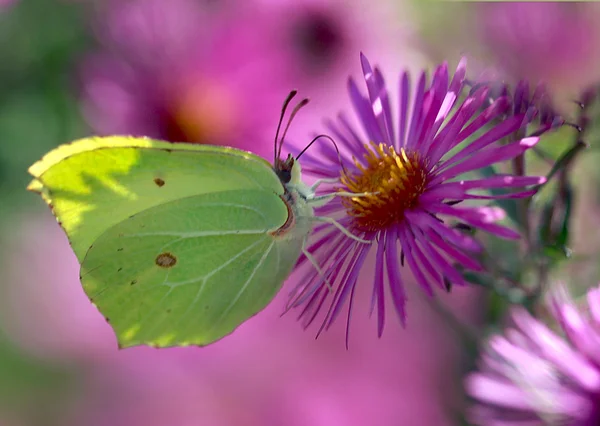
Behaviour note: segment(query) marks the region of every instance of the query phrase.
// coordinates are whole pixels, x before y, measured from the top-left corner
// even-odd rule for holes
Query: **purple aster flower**
[[[424,72],[419,78],[412,101],[410,80],[407,71],[401,75],[399,93],[400,114],[393,114],[389,93],[379,68],[373,69],[365,57],[360,56],[369,95],[363,96],[352,79],[348,82],[351,101],[364,131],[363,135],[355,129],[343,113],[337,122],[327,121],[327,128],[340,145],[343,167],[335,150],[324,143],[319,155],[307,153],[302,162],[304,171],[319,178],[340,179],[330,190],[371,194],[353,198],[339,197],[316,211],[317,216],[330,216],[355,235],[373,243],[365,245],[330,225],[315,228],[315,240],[308,249],[322,266],[323,277],[311,268],[292,292],[289,307],[302,307],[300,315],[306,327],[314,320],[325,305],[329,305],[320,330],[329,328],[348,301],[348,322],[359,273],[369,253],[374,251],[376,264],[373,273],[372,312],[376,306],[379,336],[384,329],[386,282],[396,311],[402,323],[406,321],[403,267],[407,265],[426,294],[433,295],[433,287],[447,288],[448,283],[462,285],[466,283],[459,269],[482,270],[481,266],[473,256],[482,247],[474,238],[453,228],[453,222],[458,221],[503,238],[519,239],[519,233],[495,222],[504,217],[504,210],[486,205],[455,205],[466,200],[527,197],[535,193],[533,189],[519,190],[514,189],[544,183],[544,177],[501,175],[485,178],[464,179],[463,174],[519,156],[538,142],[539,137],[531,137],[501,145],[497,142],[514,133],[522,125],[525,114],[516,114],[494,126],[488,126],[511,106],[505,98],[499,98],[481,110],[488,97],[488,87],[482,87],[464,97],[466,64],[463,59],[450,81],[447,64],[438,66],[429,85]],[[501,195],[492,195],[485,190],[504,190]],[[306,263],[303,257],[298,266]]]
[[[560,329],[560,334],[551,330],[521,307],[513,308],[511,318],[515,325],[508,329],[503,336],[497,335],[491,338],[480,360],[480,371],[469,375],[466,380],[466,391],[478,402],[469,413],[470,421],[478,425],[524,425],[531,426],[544,425],[597,426],[600,422],[600,287],[587,292],[589,315],[576,307],[572,301],[555,293],[552,299],[552,310]]]
[[[485,71],[479,79],[480,81],[474,83],[470,93],[473,93],[482,85],[489,87],[489,98],[486,106],[492,103],[499,98],[506,98],[511,106],[497,119],[504,120],[513,115],[518,115],[525,114],[525,118],[522,123],[521,129],[517,130],[519,135],[532,135],[539,136],[548,131],[559,127],[565,124],[565,119],[557,112],[553,106],[552,100],[545,84],[541,83],[537,84],[533,90],[530,89],[530,83],[526,80],[521,80],[515,85],[514,90],[509,83],[491,78],[485,78]]]
[[[102,134],[125,133],[149,136],[175,142],[205,143],[235,146],[264,154],[270,153],[273,118],[279,113],[281,98],[290,90],[282,71],[282,53],[272,49],[263,29],[269,26],[264,22],[258,22],[239,13],[229,14],[201,7],[201,3],[193,0],[134,0],[126,2],[116,0],[107,2],[97,33],[104,48],[87,59],[83,66],[84,112],[95,131]]]

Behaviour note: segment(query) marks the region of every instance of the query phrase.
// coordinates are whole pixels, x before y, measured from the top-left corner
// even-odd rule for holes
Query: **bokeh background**
[[[267,309],[240,327],[234,334],[207,348],[156,349],[141,347],[119,351],[109,325],[88,301],[78,282],[78,265],[63,234],[39,196],[26,192],[27,167],[56,145],[89,135],[121,133],[151,136],[172,141],[229,145],[254,151],[271,159],[273,135],[283,99],[294,88],[312,100],[293,123],[289,139],[302,143],[322,127],[323,119],[348,108],[346,86],[348,75],[360,76],[359,51],[381,66],[393,88],[402,68],[416,70],[447,59],[453,67],[461,54],[468,54],[473,75],[489,68],[510,82],[523,78],[546,81],[554,93],[557,107],[568,112],[581,89],[600,80],[600,7],[592,3],[449,3],[394,0],[0,0],[0,426],[275,425],[457,425],[465,402],[460,378],[473,361],[447,315],[450,311],[475,325],[485,316],[482,294],[476,289],[456,289],[443,299],[443,308],[409,287],[409,322],[405,330],[390,320],[382,339],[377,339],[375,322],[368,319],[369,285],[363,285],[353,315],[349,350],[345,350],[343,320],[315,341],[315,329],[303,331],[292,313],[280,317],[290,281]],[[597,280],[600,233],[598,157],[592,131],[589,142],[593,146],[575,175],[584,195],[578,198],[573,247],[581,253],[589,253],[587,267],[578,269],[586,286]],[[560,148],[561,137],[549,141]]]

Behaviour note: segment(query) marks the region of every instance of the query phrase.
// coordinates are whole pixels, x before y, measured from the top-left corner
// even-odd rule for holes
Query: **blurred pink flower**
[[[264,9],[280,16],[272,30],[283,35],[279,38],[281,49],[288,53],[287,63],[291,65],[289,72],[300,88],[309,91],[309,96],[319,102],[323,99],[326,106],[320,115],[327,115],[342,108],[346,101],[348,76],[362,71],[356,59],[361,51],[383,59],[383,67],[394,71],[409,66],[420,66],[413,48],[410,44],[411,14],[404,14],[401,9],[405,3],[392,0],[371,1],[367,0],[254,0],[260,4],[269,4]],[[310,127],[314,129],[314,123]]]
[[[112,0],[105,5],[105,13],[99,17],[98,36],[103,45],[102,50],[87,58],[83,65],[84,113],[96,132],[104,134],[122,133],[149,136],[176,142],[188,142],[235,146],[262,154],[270,154],[272,137],[281,105],[290,88],[281,70],[280,52],[271,49],[264,30],[269,22],[258,22],[243,15],[221,16],[193,0],[135,0],[127,2]]]
[[[526,78],[536,81],[542,80],[571,86],[583,83],[568,81],[574,79],[589,79],[591,70],[597,75],[600,56],[599,51],[597,18],[593,17],[599,10],[595,5],[580,3],[536,2],[512,2],[508,3],[477,3],[477,20],[484,47],[494,58],[498,66],[515,79]]]
[[[361,49],[384,56],[392,50],[395,65],[406,65],[407,57],[404,52],[402,27],[393,13],[393,1],[382,1],[372,4],[365,0],[299,0],[262,0],[213,2],[192,0],[133,0],[128,2],[109,0],[104,6],[104,13],[98,16],[98,37],[103,47],[84,61],[82,74],[84,114],[94,131],[102,134],[129,133],[176,141],[229,145],[251,150],[269,158],[272,138],[283,99],[292,88],[310,98],[311,106],[304,111],[290,133],[292,139],[304,140],[308,122],[321,119],[326,110],[337,109],[345,95],[345,79],[356,67],[354,59]],[[393,48],[380,40],[395,40]]]
[[[11,259],[1,267],[5,275],[3,284],[0,288],[0,326],[18,344],[36,355],[55,358],[86,357],[104,351],[117,343],[110,329],[91,305],[78,280],[73,278],[78,275],[79,265],[62,230],[50,218],[40,222],[35,216],[23,215],[23,222],[28,226],[18,229],[19,241],[11,246]]]
[[[331,82],[328,77],[342,77],[341,84],[354,66],[354,59],[361,50],[367,49],[371,50],[393,31],[392,20],[381,19],[386,2],[370,3],[370,8],[366,9],[363,0],[255,0],[251,3],[254,11],[262,16],[265,22],[271,22],[268,27],[277,49],[282,52],[288,75],[303,88],[307,85],[319,87],[320,83]]]
[[[496,335],[491,338],[481,357],[479,370],[466,378],[466,390],[477,402],[470,412],[470,421],[477,425],[522,425],[535,426],[550,425],[595,426],[600,423],[600,299],[600,287],[587,292],[587,306],[585,310],[577,307],[574,302],[565,296],[566,290],[553,293],[551,306],[559,329],[558,334],[521,307],[514,308],[511,313],[513,325],[502,335]]]
[[[375,2],[368,0],[251,0],[244,2],[230,2],[236,11],[229,14],[240,14],[260,24],[262,33],[277,57],[276,62],[290,89],[298,89],[301,95],[310,97],[310,105],[299,116],[289,134],[291,138],[305,145],[307,129],[314,130],[316,122],[320,122],[333,111],[341,109],[346,104],[348,76],[361,71],[356,59],[360,51],[367,51],[383,59],[384,66],[396,70],[399,66],[418,65],[413,51],[409,49],[406,26],[411,19],[400,14],[398,2],[393,0],[379,0]]]
[[[9,337],[40,356],[61,356],[86,367],[83,384],[71,420],[60,424],[93,426],[234,425],[346,426],[372,424],[379,426],[409,424],[445,426],[452,423],[444,410],[460,403],[455,371],[461,355],[461,345],[415,291],[410,319],[412,327],[401,333],[397,324],[390,324],[390,332],[378,340],[368,321],[358,321],[353,330],[353,343],[347,352],[344,346],[344,327],[337,323],[328,334],[315,341],[312,334],[303,332],[292,315],[280,316],[286,301],[285,289],[268,308],[244,324],[228,337],[206,348],[178,348],[161,350],[139,347],[118,351],[110,327],[86,298],[78,281],[78,266],[60,229],[50,218],[39,220],[30,216],[16,232],[20,239],[11,245],[13,254],[3,266],[9,277],[0,300],[0,317]],[[462,315],[472,311],[474,292],[456,288],[451,295]],[[362,315],[368,313],[370,294],[364,286],[357,290],[355,309]],[[360,280],[370,280],[364,273]]]

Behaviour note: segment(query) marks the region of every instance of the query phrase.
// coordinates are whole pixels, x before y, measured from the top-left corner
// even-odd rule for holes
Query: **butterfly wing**
[[[87,253],[81,269],[81,280],[86,293],[111,324],[122,347],[145,344],[161,347],[177,345],[206,345],[227,335],[243,322],[264,308],[276,294],[300,255],[301,241],[295,240],[282,245],[273,234],[287,221],[287,207],[276,194],[264,190],[234,190],[189,197],[169,202],[146,210],[114,226],[100,236]]]
[[[290,212],[282,197],[284,188],[267,161],[252,154],[230,148],[176,144],[141,138],[108,137],[86,139],[59,147],[29,169],[34,178],[28,188],[41,194],[65,231],[82,266],[81,275],[84,290],[112,325],[121,346],[144,344],[163,346],[195,344],[205,345],[230,333],[242,322],[262,309],[274,296],[298,259],[301,248],[301,238],[286,239],[271,233],[284,225]]]
[[[148,208],[188,196],[234,189],[263,189],[282,194],[283,188],[268,162],[257,156],[237,149],[204,145],[176,144],[144,138],[122,137],[93,137],[57,147],[29,169],[34,178],[27,188],[40,193],[65,231],[76,255],[80,262],[95,239],[112,226]]]

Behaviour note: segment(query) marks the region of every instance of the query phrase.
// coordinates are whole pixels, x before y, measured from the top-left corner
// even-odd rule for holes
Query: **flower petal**
[[[408,72],[404,71],[401,76],[399,87],[400,108],[399,113],[399,142],[395,147],[398,152],[401,148],[406,146],[406,128],[408,113],[408,105],[410,101],[410,81]]]
[[[520,238],[520,234],[510,228],[493,223],[504,218],[505,212],[501,208],[489,207],[460,208],[443,204],[431,205],[432,212],[456,217],[459,220],[480,229],[506,239],[516,239]]]
[[[438,174],[433,180],[431,184],[433,185],[455,177],[461,174],[488,166],[500,162],[512,159],[522,154],[539,142],[540,137],[525,138],[517,142],[494,148],[479,151],[471,157],[453,166]]]
[[[389,101],[387,103],[383,99],[387,97],[387,90],[382,78],[379,80],[380,75],[374,71],[365,55],[361,53],[360,55],[361,63],[365,81],[367,85],[368,93],[372,108],[380,131],[384,138],[377,141],[389,145],[393,145],[393,137],[392,122],[388,120],[391,115],[389,111],[385,111],[386,105],[389,109]]]
[[[482,246],[475,239],[468,236],[455,230],[450,228],[438,220],[434,219],[428,212],[415,210],[417,211],[408,211],[404,214],[413,226],[418,226],[425,230],[430,229],[454,245],[464,250],[475,252],[478,252],[482,250]]]
[[[418,248],[411,232],[406,229],[404,226],[399,232],[398,237],[401,243],[405,260],[408,264],[411,271],[421,287],[429,296],[433,296],[433,291],[421,268],[418,264],[415,258],[415,252],[418,252]]]
[[[385,319],[384,269],[384,251],[385,247],[384,238],[384,233],[380,231],[379,234],[376,255],[376,260],[372,302],[371,315],[376,303],[377,307],[377,327],[378,337],[382,337]]]
[[[386,268],[389,286],[391,291],[393,301],[396,311],[403,326],[406,324],[406,314],[405,309],[406,297],[399,268],[400,263],[397,251],[397,243],[398,235],[396,229],[392,229],[385,232],[385,239]]]
[[[408,136],[405,145],[404,145],[406,149],[417,149],[417,145],[419,141],[416,137],[417,134],[420,130],[422,118],[422,107],[425,94],[426,74],[421,72],[421,74],[416,91],[415,98],[411,112],[410,122]]]
[[[354,108],[359,117],[364,129],[367,134],[370,141],[383,141],[383,136],[380,130],[373,110],[369,101],[360,92],[356,84],[351,77],[348,82],[348,88]]]
[[[331,326],[339,314],[344,303],[353,290],[358,278],[358,275],[366,257],[371,247],[368,245],[358,243],[358,249],[356,250],[339,285],[336,294],[335,300],[332,304],[332,308],[328,314],[325,327],[326,331]]]
[[[476,157],[481,153],[483,149],[490,145],[495,143],[518,130],[523,120],[523,116],[514,116],[504,121],[476,139],[452,157],[446,160],[439,168],[438,173],[447,169],[453,165],[461,162],[466,159]],[[495,162],[504,161],[499,159]]]

